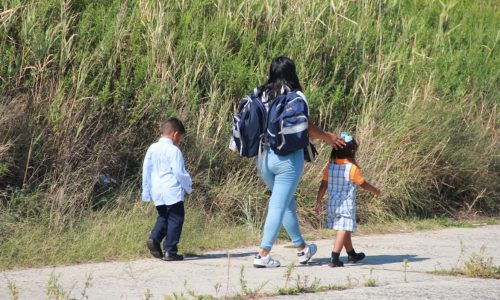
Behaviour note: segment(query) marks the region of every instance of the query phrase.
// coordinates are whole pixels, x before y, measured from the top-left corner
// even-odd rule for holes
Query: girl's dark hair
[[[267,83],[263,85],[260,89],[260,95],[264,92],[268,95],[268,99],[273,99],[282,94],[282,90],[285,86],[293,90],[302,90],[296,71],[295,63],[289,58],[284,56],[280,56],[273,59],[269,71],[269,77]]]
[[[346,144],[343,148],[337,149],[333,148],[331,152],[330,159],[330,160],[339,159],[354,159],[354,157],[358,147],[358,145],[355,139],[353,137],[352,141],[346,143]]]

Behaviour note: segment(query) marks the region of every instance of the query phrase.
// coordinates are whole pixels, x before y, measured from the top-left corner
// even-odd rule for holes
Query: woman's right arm
[[[323,140],[334,147],[335,149],[342,148],[345,146],[345,142],[343,138],[339,138],[336,134],[329,132],[324,131],[319,128],[310,120],[308,122],[308,129],[309,137],[312,139],[319,139]]]

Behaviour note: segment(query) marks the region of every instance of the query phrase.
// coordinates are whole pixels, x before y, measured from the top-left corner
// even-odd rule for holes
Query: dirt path
[[[317,278],[320,286],[335,284],[345,286],[350,283],[353,287],[348,290],[275,297],[277,299],[318,299],[403,298],[462,299],[500,299],[500,280],[431,275],[427,272],[442,269],[450,269],[463,264],[473,252],[478,252],[482,245],[486,246],[484,257],[492,257],[495,265],[500,265],[500,225],[472,228],[452,228],[436,231],[363,236],[353,238],[357,251],[364,251],[368,256],[362,264],[333,269],[327,266],[331,248],[331,240],[315,241],[320,249],[310,265],[294,267],[288,282],[284,275],[288,271],[286,266],[296,262],[294,250],[282,245],[273,248],[273,255],[282,262],[283,267],[275,269],[256,269],[252,267],[252,258],[257,248],[231,249],[229,259],[224,251],[207,253],[198,257],[191,257],[182,262],[164,262],[153,258],[126,262],[113,262],[7,271],[0,274],[0,299],[11,299],[11,293],[8,287],[9,280],[19,291],[19,299],[45,299],[50,281],[54,293],[69,293],[73,299],[143,299],[164,299],[165,295],[181,294],[188,295],[191,290],[198,295],[205,294],[221,297],[258,291],[261,295],[265,293],[276,294],[279,288],[301,286],[310,287]],[[404,259],[408,260],[406,273],[403,267]],[[368,282],[374,283],[376,287],[364,287]],[[84,288],[86,282],[90,282],[90,287]]]

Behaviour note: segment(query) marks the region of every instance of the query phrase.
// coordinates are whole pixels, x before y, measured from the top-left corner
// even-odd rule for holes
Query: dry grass
[[[78,218],[91,217],[103,207],[121,209],[135,198],[122,195],[140,189],[140,167],[146,147],[157,138],[158,121],[175,114],[186,122],[188,132],[183,151],[195,184],[192,206],[210,219],[222,214],[233,224],[258,231],[262,223],[268,196],[254,171],[253,162],[235,156],[227,151],[230,120],[238,100],[256,85],[265,81],[269,62],[275,56],[285,54],[294,59],[311,108],[311,116],[323,129],[352,131],[360,143],[358,158],[366,178],[382,189],[382,197],[374,199],[362,191],[358,195],[360,223],[442,215],[453,216],[495,214],[499,211],[499,130],[498,89],[500,61],[498,53],[499,11],[493,1],[459,2],[454,6],[422,1],[402,2],[305,1],[250,0],[240,4],[229,1],[111,1],[95,3],[80,0],[16,1],[7,0],[0,3],[0,198],[2,219],[9,224],[23,224],[25,218],[45,218],[52,228],[65,229]],[[330,149],[320,143],[320,162],[307,166],[297,197],[301,222],[306,227],[316,227],[320,222],[312,211],[319,180]],[[107,173],[114,182],[112,189],[98,182],[101,173]]]
[[[500,266],[493,265],[493,257],[484,257],[485,246],[483,245],[480,250],[480,251],[476,253],[472,253],[467,261],[465,261],[462,268],[458,267],[453,268],[449,270],[436,270],[432,272],[432,274],[454,276],[463,276],[477,278],[481,278],[500,279]]]

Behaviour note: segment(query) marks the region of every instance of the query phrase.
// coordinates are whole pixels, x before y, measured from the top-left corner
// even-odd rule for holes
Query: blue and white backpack
[[[259,95],[259,91],[256,87],[253,92],[241,100],[239,106],[237,115],[233,117],[232,136],[232,141],[240,156],[251,157],[258,155],[261,144],[261,141],[266,131],[267,125],[267,111]]]
[[[232,138],[237,149],[241,156],[248,157],[253,157],[259,154],[263,143],[268,143],[271,149],[278,155],[287,155],[301,149],[308,149],[305,156],[313,158],[313,154],[309,146],[308,125],[309,110],[307,102],[302,92],[298,91],[287,91],[273,100],[270,104],[268,112],[259,94],[257,87],[253,92],[242,100],[239,105],[238,114],[233,118]]]
[[[288,155],[300,149],[304,149],[309,145],[308,124],[309,109],[304,95],[299,91],[288,91],[273,100],[269,108],[267,124],[267,132],[269,144],[272,150],[279,155]]]

